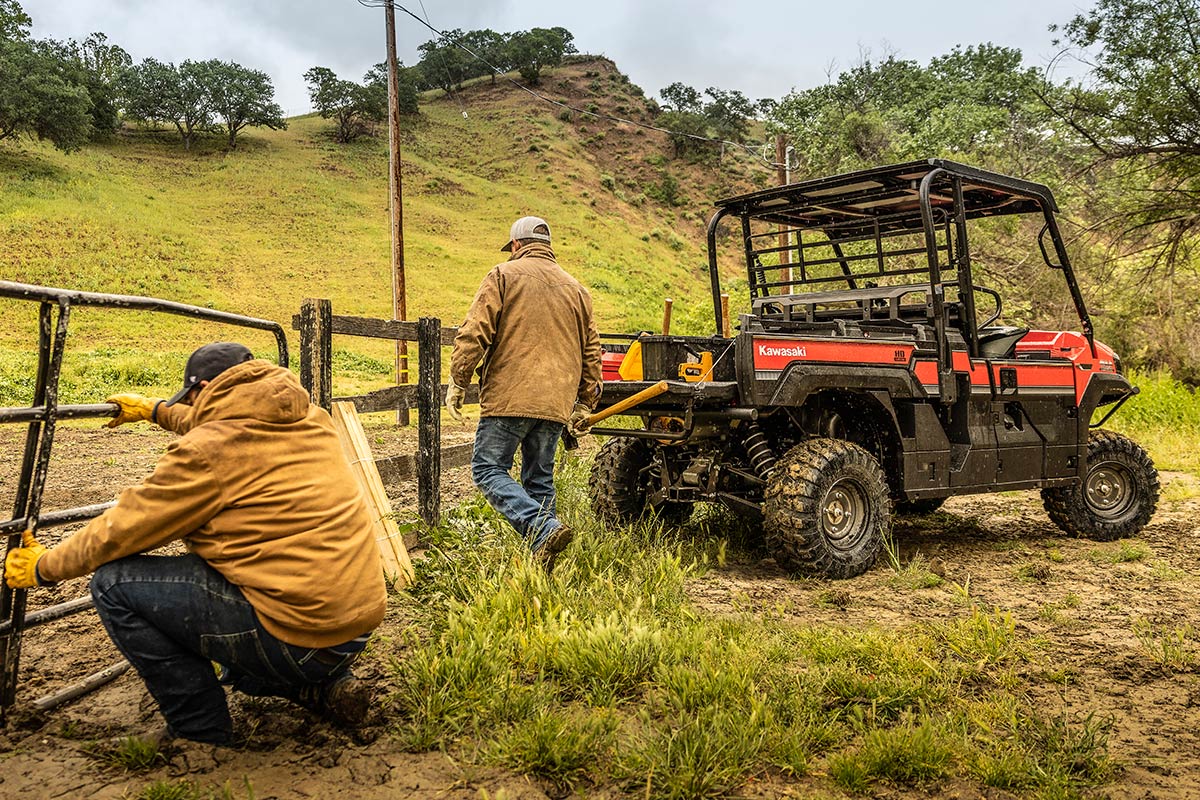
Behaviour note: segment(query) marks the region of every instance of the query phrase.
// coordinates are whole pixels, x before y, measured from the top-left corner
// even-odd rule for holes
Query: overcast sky
[[[854,62],[862,48],[877,56],[889,50],[922,63],[958,44],[992,43],[1021,48],[1029,65],[1047,67],[1055,53],[1047,27],[1091,6],[1090,0],[961,0],[957,2],[853,0],[687,0],[611,0],[579,2],[568,0],[424,0],[397,0],[439,30],[489,28],[502,32],[560,25],[573,32],[579,51],[607,55],[651,96],[672,82],[740,90],[755,100],[822,84],[831,66],[836,71]],[[384,58],[383,10],[363,7],[352,0],[21,0],[39,38],[79,38],[101,30],[138,60],[151,57],[166,61],[221,58],[266,71],[274,79],[278,100],[289,116],[310,111],[302,73],[311,66],[328,66],[343,77],[358,80],[367,69]],[[397,9],[399,57],[410,65],[417,61],[417,46],[434,34]],[[1075,75],[1068,63],[1057,75]]]

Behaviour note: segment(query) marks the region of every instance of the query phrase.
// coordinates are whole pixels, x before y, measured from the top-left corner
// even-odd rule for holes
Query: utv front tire
[[[692,505],[684,503],[664,503],[656,507],[648,502],[649,488],[656,475],[653,446],[647,440],[629,437],[612,437],[602,446],[593,463],[590,479],[590,493],[593,510],[598,518],[610,524],[626,525],[656,512],[664,522],[673,525],[681,524],[691,515]]]
[[[882,547],[891,517],[891,504],[884,474],[875,458],[860,446],[843,440],[813,439],[793,447],[776,464],[765,491],[764,514],[764,533],[768,549],[784,568],[806,575],[842,579],[860,575],[873,564]]]
[[[1136,534],[1148,523],[1156,508],[1159,495],[1158,475],[1151,459],[1144,449],[1127,437],[1107,430],[1094,430],[1089,435],[1086,474],[1078,485],[1041,490],[1044,506],[1053,523],[1070,535],[1100,541],[1110,541]]]

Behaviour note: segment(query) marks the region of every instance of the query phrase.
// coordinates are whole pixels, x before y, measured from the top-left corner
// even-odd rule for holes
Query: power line
[[[772,168],[778,168],[783,166],[770,160],[765,154],[766,143],[760,146],[765,151],[756,153],[756,147],[738,142],[677,131],[629,119],[582,109],[544,95],[517,81],[462,43],[460,39],[449,36],[393,0],[356,0],[361,6],[372,8],[380,8],[390,4],[436,34],[441,39],[450,42],[489,68],[493,73],[532,97],[557,107],[594,118],[620,123],[701,142],[725,145],[743,150]]]
[[[456,102],[464,119],[468,117],[467,113],[460,94],[456,94],[447,90],[447,94]],[[432,30],[432,26],[429,22],[429,16],[422,0],[418,0],[424,17],[424,24]],[[438,54],[442,64],[443,69],[449,74],[449,68],[446,62],[444,53],[439,50]]]

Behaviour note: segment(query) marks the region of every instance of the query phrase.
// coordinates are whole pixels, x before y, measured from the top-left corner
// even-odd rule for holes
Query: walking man
[[[251,695],[285,697],[341,723],[351,723],[366,714],[370,693],[350,676],[349,668],[384,615],[386,592],[370,514],[341,449],[329,414],[312,403],[292,372],[254,357],[244,345],[221,342],[200,347],[188,360],[183,388],[167,401],[126,394],[109,397],[121,410],[108,427],[146,419],[180,434],[142,484],[123,490],[115,506],[57,547],[46,549],[27,530],[23,545],[8,554],[4,576],[10,587],[27,589],[93,573],[91,591],[99,617],[116,645],[141,675],[167,722],[167,735],[222,745],[231,744],[232,730],[223,683]],[[139,554],[181,539],[189,551],[185,556],[152,556]]]
[[[557,444],[567,424],[578,427],[598,402],[602,380],[600,344],[588,290],[559,266],[552,251],[550,229],[541,217],[522,217],[512,224],[508,243],[500,249],[512,255],[488,273],[476,294],[454,344],[446,405],[453,419],[460,419],[465,392],[479,363],[481,415],[476,435],[472,465],[473,480],[490,504],[514,526],[547,569],[571,540],[571,532],[556,516],[553,470]],[[519,483],[510,476],[516,451],[521,451],[521,478]]]

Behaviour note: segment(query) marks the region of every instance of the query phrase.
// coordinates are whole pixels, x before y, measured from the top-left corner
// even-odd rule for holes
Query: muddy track
[[[1163,474],[1163,499],[1158,513],[1136,541],[1100,543],[1066,537],[1050,523],[1035,492],[951,499],[940,513],[897,521],[895,533],[901,563],[919,554],[944,582],[932,588],[908,588],[884,560],[854,580],[831,582],[790,578],[765,552],[709,571],[691,582],[688,590],[699,609],[715,615],[760,614],[820,625],[901,627],[962,615],[969,602],[1012,614],[1020,632],[1038,645],[1026,669],[1029,692],[1041,708],[1080,718],[1092,713],[1113,719],[1110,750],[1123,769],[1103,793],[1114,798],[1200,798],[1200,480],[1186,474]],[[186,744],[169,749],[169,759],[147,773],[127,774],[88,754],[97,738],[149,732],[156,726],[154,708],[137,675],[127,674],[105,688],[45,716],[19,711],[0,733],[0,798],[123,797],[159,779],[189,779],[205,787],[228,785],[233,797],[247,797],[247,778],[256,798],[332,797],[352,789],[355,798],[475,798],[480,797],[543,798],[554,788],[504,771],[463,765],[443,753],[404,753],[387,734],[381,720],[352,736],[336,730],[284,702],[235,697],[230,706],[249,746],[236,752]],[[75,426],[60,431],[46,497],[46,509],[101,502],[147,474],[171,435],[138,427],[110,432]],[[120,659],[91,612],[30,631],[23,650],[20,697],[24,704]],[[1191,663],[1171,666],[1162,655],[1162,635],[1190,627]],[[87,594],[85,579],[30,593],[31,609]],[[0,461],[0,502],[11,506],[18,460],[10,456]],[[367,657],[357,671],[377,681],[382,696],[390,690],[386,659]],[[807,784],[758,786],[752,796],[802,796],[828,784]],[[379,633],[396,641],[407,625],[403,608],[393,604]],[[448,472],[446,502],[471,492],[465,470]],[[11,455],[19,447],[19,431],[0,428],[0,446]],[[979,797],[977,787],[944,786],[944,796]],[[392,497],[400,510],[416,504],[410,488]],[[413,449],[408,441],[376,441],[380,449]],[[48,544],[69,531],[45,531]]]

